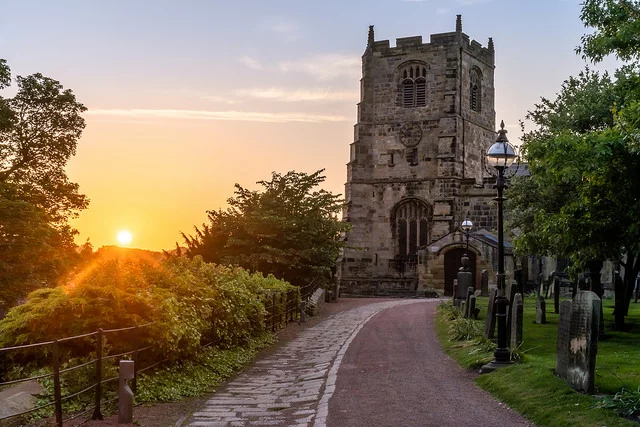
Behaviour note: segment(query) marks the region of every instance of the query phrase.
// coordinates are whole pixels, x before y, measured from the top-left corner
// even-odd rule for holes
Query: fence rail
[[[167,359],[158,361],[152,357],[142,357],[145,353],[155,348],[148,345],[129,349],[112,354],[105,354],[105,342],[110,336],[122,333],[131,333],[149,327],[155,323],[148,323],[143,325],[114,329],[101,329],[92,332],[45,342],[0,348],[0,362],[8,364],[10,355],[27,350],[46,350],[49,346],[51,355],[49,373],[0,382],[0,388],[10,387],[23,382],[53,379],[53,399],[28,410],[7,415],[0,416],[0,426],[9,420],[16,420],[53,406],[56,426],[62,427],[67,422],[92,412],[91,420],[103,420],[103,408],[117,400],[117,391],[115,383],[118,378],[116,367],[120,358],[131,358],[134,362],[134,378],[130,386],[135,393],[137,388],[136,379],[138,374],[149,370],[167,361]],[[265,330],[274,332],[292,322],[300,320],[301,311],[300,294],[297,289],[287,292],[274,292],[264,294],[263,300],[266,312],[265,319]],[[96,355],[87,360],[88,354],[82,355],[85,359],[72,366],[65,367],[76,359],[61,361],[61,346],[87,339],[96,340],[92,350]],[[87,373],[85,382],[63,396],[62,391],[62,382],[66,375],[71,375],[78,370],[91,368],[95,364],[92,374]],[[94,391],[93,405],[85,405],[83,409],[72,414],[65,415],[62,404]],[[105,379],[105,368],[117,374]],[[108,385],[113,386],[108,391],[104,388]],[[110,397],[115,394],[115,398]]]

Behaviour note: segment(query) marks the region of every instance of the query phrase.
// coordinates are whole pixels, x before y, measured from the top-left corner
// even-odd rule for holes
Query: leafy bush
[[[450,339],[457,341],[465,341],[475,339],[483,336],[484,332],[484,328],[481,322],[461,316],[451,320],[449,327],[450,329]]]
[[[33,292],[24,304],[11,310],[0,323],[0,347],[21,345],[89,333],[100,329],[113,329],[151,323],[147,328],[119,333],[117,337],[107,336],[107,350],[128,351],[147,345],[154,345],[158,350],[154,351],[158,358],[193,358],[204,343],[223,348],[246,344],[252,337],[264,332],[265,297],[272,292],[285,292],[298,289],[271,276],[265,277],[258,273],[251,274],[241,268],[220,266],[206,263],[199,256],[192,259],[174,257],[161,262],[151,258],[122,258],[94,263],[68,283],[53,289],[44,289]],[[96,348],[96,337],[92,336],[65,343],[61,360],[87,355]],[[24,352],[11,354],[15,361],[41,360],[51,352],[47,346]]]
[[[440,303],[437,307],[437,316],[445,320],[453,320],[462,317],[463,314],[459,308],[454,306],[452,300]]]
[[[628,417],[636,417],[640,416],[640,386],[636,391],[623,388],[613,396],[606,396],[596,405],[599,407],[615,410],[622,415]]]

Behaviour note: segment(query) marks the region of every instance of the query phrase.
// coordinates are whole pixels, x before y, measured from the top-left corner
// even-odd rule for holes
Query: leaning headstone
[[[593,393],[594,388],[595,366],[597,350],[597,342],[601,301],[593,291],[578,291],[571,305],[568,350],[563,350],[568,353],[565,378],[571,387],[579,391],[587,393]],[[562,372],[563,368],[557,368],[557,372]],[[561,344],[560,338],[558,338],[558,348]],[[566,341],[561,345],[566,346]]]
[[[510,325],[510,347],[512,350],[518,347],[522,343],[523,329],[523,303],[522,294],[516,293],[514,297],[513,303],[510,308],[511,308]]]
[[[484,268],[481,273],[481,296],[485,297],[489,296],[488,277],[488,271]]]
[[[506,284],[505,296],[508,298],[510,305],[513,305],[514,297],[515,295],[518,291],[518,283],[515,281],[511,281],[510,283]]]
[[[485,321],[485,337],[489,339],[494,338],[495,334],[496,319],[495,314],[495,302],[497,295],[497,289],[493,289],[490,294],[487,310],[487,315]]]
[[[557,337],[557,342],[556,351],[557,355],[556,362],[556,375],[566,379],[567,376],[569,359],[570,335],[570,331],[572,308],[572,301],[563,301],[560,305],[560,313]]]
[[[536,324],[546,324],[546,303],[544,297],[540,295],[540,296],[537,297],[536,304]]]

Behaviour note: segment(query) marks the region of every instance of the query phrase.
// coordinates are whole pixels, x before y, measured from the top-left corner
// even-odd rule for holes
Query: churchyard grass
[[[639,424],[622,417],[612,410],[599,407],[603,395],[613,395],[623,389],[634,391],[640,386],[640,369],[636,363],[640,358],[640,304],[632,303],[626,320],[631,329],[627,332],[610,331],[613,320],[613,299],[606,299],[603,305],[606,336],[598,344],[594,396],[582,394],[575,391],[554,374],[556,359],[556,343],[559,315],[553,312],[553,300],[547,300],[547,324],[541,325],[535,324],[535,297],[531,296],[524,299],[523,342],[514,355],[517,359],[517,363],[489,374],[480,376],[475,380],[479,386],[489,391],[499,399],[522,414],[538,426],[630,426]],[[475,370],[493,358],[492,350],[482,340],[450,341],[449,322],[439,315],[437,322],[437,329],[440,341],[446,352],[464,368]],[[480,309],[480,321],[483,325],[489,298],[478,298],[477,304]]]

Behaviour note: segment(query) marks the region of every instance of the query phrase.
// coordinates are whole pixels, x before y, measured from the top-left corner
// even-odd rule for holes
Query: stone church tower
[[[343,218],[352,224],[352,230],[345,236],[348,246],[338,261],[337,272],[338,283],[343,294],[411,294],[426,288],[436,289],[441,294],[451,295],[453,281],[464,247],[464,239],[459,225],[467,216],[474,222],[474,229],[469,251],[476,282],[480,269],[493,270],[495,243],[487,230],[495,229],[496,216],[490,177],[484,169],[484,153],[496,139],[494,101],[494,46],[491,38],[486,48],[462,32],[462,21],[458,14],[455,32],[432,34],[428,43],[424,43],[421,36],[398,38],[393,48],[387,40],[375,42],[373,26],[369,29],[367,46],[362,58],[361,96],[347,171],[345,190],[346,205]]]

